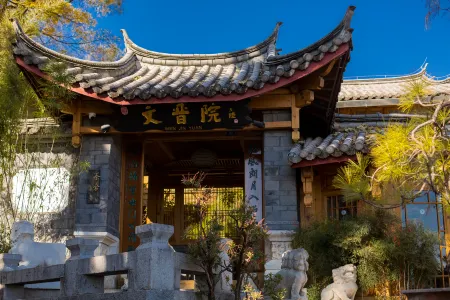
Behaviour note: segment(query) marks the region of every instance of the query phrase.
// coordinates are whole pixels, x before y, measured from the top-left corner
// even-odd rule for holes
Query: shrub
[[[309,266],[308,296],[310,300],[320,299],[320,291],[327,285],[332,282],[331,275],[332,269],[351,263],[355,264],[358,269],[358,285],[363,292],[374,291],[385,295],[399,292],[399,287],[412,288],[418,288],[426,286],[437,272],[439,263],[436,259],[437,236],[423,228],[420,224],[410,223],[403,227],[398,217],[385,210],[375,210],[353,219],[345,219],[340,221],[328,220],[324,222],[319,222],[299,230],[294,237],[293,244],[294,248],[304,247],[310,255]]]

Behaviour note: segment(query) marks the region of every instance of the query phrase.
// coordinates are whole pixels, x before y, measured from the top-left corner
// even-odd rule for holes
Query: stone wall
[[[265,211],[265,219],[268,225],[271,230],[292,230],[297,228],[299,223],[298,212],[298,203],[296,179],[296,170],[290,167],[287,156],[293,145],[291,135],[291,131],[287,130],[283,131],[275,130],[273,131],[264,131],[264,189]],[[264,122],[279,121],[287,121],[291,120],[291,116],[290,111],[270,111],[263,113]]]
[[[80,156],[78,160],[90,162],[90,170],[99,171],[100,178],[98,202],[90,203],[88,198],[90,185],[89,172],[80,175],[76,203],[75,236],[87,238],[95,238],[99,239],[101,248],[103,243],[107,247],[118,241],[119,233],[120,201],[120,183],[121,161],[121,137],[108,135],[102,136],[97,135],[95,136],[83,136]],[[107,249],[102,249],[99,254],[111,253]]]

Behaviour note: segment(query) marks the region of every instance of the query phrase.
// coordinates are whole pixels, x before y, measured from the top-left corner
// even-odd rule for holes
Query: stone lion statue
[[[277,274],[282,275],[282,280],[279,287],[284,288],[287,290],[286,299],[295,300],[307,300],[307,293],[304,287],[307,281],[307,276],[306,272],[308,271],[309,265],[307,261],[309,256],[306,250],[302,248],[298,248],[300,249],[289,250],[283,253],[282,257],[282,261],[281,270]]]
[[[356,267],[352,264],[348,264],[332,270],[333,283],[327,286],[321,293],[321,300],[354,300],[358,287],[356,283],[357,278]]]
[[[34,242],[34,228],[33,224],[27,221],[20,221],[13,224],[11,235],[11,241],[12,247],[9,252],[12,254],[20,254],[22,258],[18,268],[29,268],[42,265],[45,266],[49,265],[62,264],[65,262],[66,254],[66,248],[64,244],[56,243],[42,243]]]

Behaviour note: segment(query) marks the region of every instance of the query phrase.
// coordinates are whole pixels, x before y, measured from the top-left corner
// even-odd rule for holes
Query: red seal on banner
[[[121,112],[123,115],[127,115],[128,113],[128,108],[126,106],[122,106],[121,108]]]

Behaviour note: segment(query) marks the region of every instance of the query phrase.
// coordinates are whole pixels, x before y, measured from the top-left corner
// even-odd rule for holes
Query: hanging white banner
[[[245,160],[245,192],[246,198],[251,206],[255,206],[257,208],[256,217],[257,221],[262,220],[262,164],[259,158],[251,155]]]

